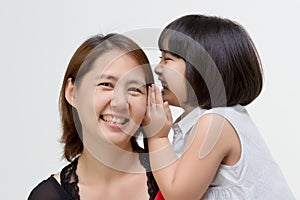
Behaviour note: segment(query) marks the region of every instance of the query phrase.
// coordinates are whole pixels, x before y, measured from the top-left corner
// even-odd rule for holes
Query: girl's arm
[[[207,114],[200,118],[194,127],[185,148],[185,151],[180,160],[175,160],[176,156],[167,137],[169,122],[165,123],[165,125],[157,134],[150,137],[148,142],[150,154],[150,161],[154,176],[163,195],[166,200],[187,199],[199,199],[203,196],[214,177],[220,164],[225,160],[227,155],[230,153],[232,144],[231,139],[235,133],[229,122],[219,115],[213,114]],[[162,104],[161,95],[158,89],[155,88],[150,90],[150,116],[156,116],[157,111],[163,107],[166,112],[166,119],[170,120],[170,111],[166,104]]]

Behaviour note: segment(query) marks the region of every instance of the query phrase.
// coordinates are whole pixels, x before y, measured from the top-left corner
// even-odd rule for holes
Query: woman
[[[71,59],[65,74],[60,95],[60,110],[63,132],[61,140],[64,145],[64,157],[71,162],[58,173],[51,175],[48,179],[43,181],[30,193],[29,200],[40,199],[52,200],[61,199],[66,200],[91,199],[154,199],[157,192],[157,186],[150,171],[148,158],[146,153],[147,149],[147,144],[144,138],[144,149],[138,145],[137,137],[144,132],[140,126],[145,115],[147,104],[147,85],[154,82],[153,76],[149,62],[145,54],[138,45],[128,38],[119,34],[109,34],[105,36],[99,35],[90,38],[79,47]]]

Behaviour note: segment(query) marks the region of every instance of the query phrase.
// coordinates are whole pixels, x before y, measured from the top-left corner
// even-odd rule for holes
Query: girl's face
[[[158,76],[159,81],[160,80],[163,87],[162,92],[163,100],[168,102],[170,105],[183,107],[182,106],[183,102],[187,101],[186,82],[185,74],[186,68],[186,64],[184,60],[173,55],[167,52],[162,51],[162,54],[160,62],[155,68],[155,72]]]
[[[93,69],[85,75],[79,87],[75,89],[75,105],[82,125],[83,137],[87,137],[89,135],[95,135],[95,131],[102,138],[125,150],[131,151],[130,137],[136,132],[142,122],[146,112],[147,93],[145,73],[139,63],[129,55],[119,50],[111,50],[95,60]]]

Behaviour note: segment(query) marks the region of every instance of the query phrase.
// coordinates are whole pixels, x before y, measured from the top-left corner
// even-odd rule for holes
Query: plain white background
[[[265,76],[265,84],[261,95],[248,107],[249,111],[270,148],[274,157],[279,164],[295,196],[300,199],[299,183],[300,175],[300,157],[299,104],[300,100],[299,87],[300,83],[299,72],[299,60],[300,32],[299,28],[300,4],[299,0],[273,1],[269,0],[265,1],[254,0],[250,1],[231,0],[223,1],[212,0],[206,1],[151,1],[129,0],[125,1],[67,0],[52,0],[47,1],[33,0],[23,1],[12,0],[8,1],[0,0],[0,51],[1,55],[0,64],[1,68],[0,83],[1,98],[0,103],[1,163],[0,167],[1,175],[1,199],[25,199],[33,187],[51,174],[60,170],[67,163],[61,159],[62,147],[58,142],[61,133],[60,128],[58,109],[58,99],[60,87],[65,70],[72,55],[78,46],[86,39],[93,34],[115,32],[122,33],[135,30],[146,29],[160,29],[179,16],[192,13],[199,13],[226,17],[238,22],[246,28],[254,41],[262,60]],[[155,65],[158,59],[159,53],[155,51],[157,38],[152,37],[154,46],[150,45],[148,51],[151,62]]]

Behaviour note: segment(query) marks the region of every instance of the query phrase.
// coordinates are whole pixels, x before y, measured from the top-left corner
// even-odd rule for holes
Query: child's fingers
[[[151,86],[148,86],[148,90],[147,103],[147,110],[149,114],[151,102]]]
[[[149,97],[150,95],[150,104],[148,105],[153,106],[151,105],[156,104],[156,102],[154,90],[155,85],[153,84],[152,84],[149,91],[150,92]]]
[[[163,104],[163,101],[162,97],[161,92],[157,86],[155,86],[155,90],[156,104]]]
[[[165,112],[167,117],[167,120],[172,123],[173,119],[172,120],[172,115],[168,102],[167,101],[163,103]]]

